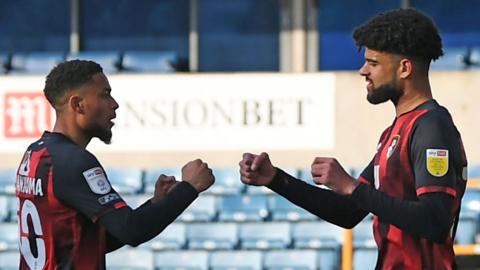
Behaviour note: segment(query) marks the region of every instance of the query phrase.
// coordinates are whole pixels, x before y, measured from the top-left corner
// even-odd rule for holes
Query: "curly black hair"
[[[59,64],[50,71],[46,78],[45,87],[43,91],[47,99],[52,106],[56,108],[63,103],[62,97],[69,91],[83,85],[91,80],[93,75],[104,72],[102,68],[98,63],[92,61],[80,60],[76,60],[66,61]]]
[[[363,47],[384,52],[403,55],[417,59],[427,61],[435,60],[443,55],[442,45],[442,41],[437,29],[432,20],[424,14],[414,9],[409,8],[407,9],[401,9],[391,10],[377,15],[355,29],[353,33],[353,37],[359,50]]]

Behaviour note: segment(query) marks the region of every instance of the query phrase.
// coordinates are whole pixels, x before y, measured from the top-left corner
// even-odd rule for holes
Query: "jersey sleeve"
[[[94,223],[98,218],[111,211],[126,206],[126,204],[117,192],[113,188],[110,183],[103,168],[95,157],[87,151],[80,151],[75,154],[75,158],[67,162],[63,161],[54,162],[54,164],[62,164],[63,166],[54,167],[53,171],[54,187],[54,193],[61,201],[70,207],[75,209],[91,219]]]
[[[410,157],[412,161],[415,178],[416,191],[418,196],[428,193],[437,192],[443,192],[455,197],[456,193],[455,185],[458,173],[456,164],[458,164],[461,151],[458,143],[459,139],[459,135],[450,118],[441,115],[437,112],[429,112],[416,122],[410,138]]]
[[[361,183],[363,183],[367,184],[371,186],[374,186],[374,159],[372,159],[372,160],[368,165],[362,172],[359,176],[358,179]]]

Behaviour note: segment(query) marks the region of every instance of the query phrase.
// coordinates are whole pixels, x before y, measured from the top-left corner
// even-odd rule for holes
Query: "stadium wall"
[[[368,164],[374,153],[379,135],[387,125],[391,124],[395,116],[392,104],[370,105],[365,98],[366,92],[364,79],[354,72],[302,74],[250,73],[181,75],[110,75],[109,79],[113,89],[112,93],[120,105],[115,122],[113,142],[108,147],[94,139],[89,147],[105,166],[127,166],[144,168],[162,166],[179,166],[194,158],[201,158],[215,166],[236,166],[244,151],[268,151],[274,163],[280,166],[307,168],[315,156],[335,156],[345,165],[360,168]],[[54,114],[44,99],[41,90],[45,81],[43,76],[11,76],[0,76],[0,128],[0,167],[16,167],[26,146],[40,135],[42,130],[51,128],[54,122]],[[478,122],[480,94],[480,75],[478,71],[449,72],[432,72],[431,77],[432,89],[437,100],[449,109],[462,135],[470,164],[480,164],[480,151]]]

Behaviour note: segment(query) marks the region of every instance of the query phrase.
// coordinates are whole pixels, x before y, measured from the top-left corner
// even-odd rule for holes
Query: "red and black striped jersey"
[[[375,239],[379,249],[377,265],[377,269],[456,269],[455,256],[453,249],[454,238],[458,221],[461,200],[465,190],[467,178],[467,161],[461,138],[448,111],[432,99],[411,111],[398,116],[392,125],[385,130],[381,136],[375,157],[360,177],[360,181],[374,187],[379,191],[392,197],[405,201],[417,202],[423,196],[434,193],[443,193],[453,198],[452,206],[449,210],[453,224],[447,240],[439,243],[428,240],[387,222],[383,221],[381,217],[375,216],[373,228]]]
[[[19,205],[19,225],[21,258],[20,263],[20,269],[105,269],[106,239],[106,231],[96,220],[115,209],[123,208],[126,204],[111,186],[102,167],[96,158],[85,149],[77,145],[64,135],[57,133],[45,132],[39,140],[29,146],[18,169],[16,181],[16,194]]]

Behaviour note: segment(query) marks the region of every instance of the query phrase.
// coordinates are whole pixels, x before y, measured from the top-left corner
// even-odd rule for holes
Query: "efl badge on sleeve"
[[[108,182],[104,173],[101,167],[95,167],[83,172],[84,177],[86,180],[90,188],[94,193],[99,194],[107,194],[111,189],[109,182]]]
[[[426,152],[426,165],[428,172],[432,175],[436,177],[440,177],[444,176],[448,172],[449,162],[448,154],[448,150],[442,149],[427,149]]]

